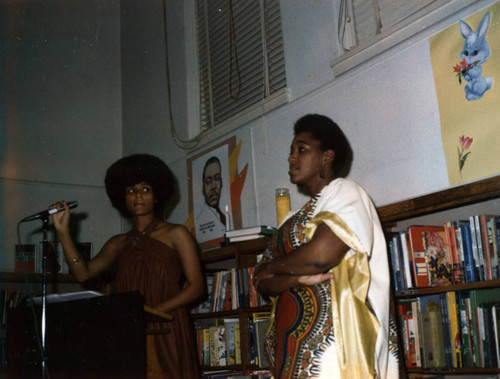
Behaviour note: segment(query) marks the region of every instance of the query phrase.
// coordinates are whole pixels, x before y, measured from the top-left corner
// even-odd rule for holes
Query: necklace
[[[147,232],[152,223],[156,220],[153,218],[145,227],[142,231],[139,230],[136,224],[136,229],[140,234],[145,235]]]

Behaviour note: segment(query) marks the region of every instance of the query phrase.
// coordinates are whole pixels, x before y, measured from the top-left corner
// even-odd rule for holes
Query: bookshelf
[[[399,202],[378,208],[379,215],[382,223],[387,231],[400,231],[411,225],[443,225],[443,223],[451,220],[478,214],[495,214],[500,215],[500,176],[493,177]],[[500,295],[500,279],[453,284],[437,287],[414,288],[403,290],[395,291],[394,298],[395,305],[402,300],[452,292],[457,293],[466,290],[498,289]],[[405,367],[407,377],[418,377],[422,375],[470,375],[474,376],[496,374],[500,374],[500,368],[462,367],[447,368],[441,367],[435,368]],[[401,334],[401,324],[397,327]],[[403,353],[402,360],[407,364]]]
[[[250,357],[251,341],[249,341],[249,331],[251,319],[253,314],[261,312],[269,312],[271,309],[271,305],[264,305],[255,307],[226,310],[218,312],[199,313],[191,314],[195,324],[210,320],[235,318],[239,319],[241,358],[241,364],[236,364],[219,366],[201,365],[202,372],[207,372],[217,370],[228,370],[241,371],[241,375],[249,375],[253,372],[263,370],[258,365],[250,363]],[[201,252],[201,259],[207,271],[223,270],[234,267],[239,269],[256,266],[257,260],[257,255],[263,252],[267,246],[270,237],[265,237],[257,239],[234,243],[215,249]]]

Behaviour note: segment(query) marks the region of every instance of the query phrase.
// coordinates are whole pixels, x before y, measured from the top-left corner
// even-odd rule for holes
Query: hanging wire
[[[189,150],[196,148],[199,144],[201,140],[207,133],[208,129],[202,131],[195,137],[187,140],[183,139],[179,136],[175,127],[173,117],[171,97],[170,78],[168,58],[169,58],[168,47],[166,5],[167,0],[163,0],[162,3],[163,8],[164,28],[165,59],[165,66],[167,81],[168,107],[168,111],[169,117],[170,127],[172,138],[174,142],[178,147],[182,149]]]
[[[237,53],[235,36],[234,23],[234,18],[232,8],[232,1],[228,0],[228,53],[229,57],[228,64],[228,70],[227,85],[228,95],[233,99],[238,99],[241,87],[240,82],[240,73],[239,69]],[[233,86],[233,66],[235,73],[235,82]]]

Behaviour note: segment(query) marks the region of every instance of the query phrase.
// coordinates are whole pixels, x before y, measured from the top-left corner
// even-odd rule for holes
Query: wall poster
[[[232,137],[192,157],[187,160],[188,172],[189,204],[190,215],[185,225],[193,231],[197,241],[202,249],[219,246],[224,239],[225,231],[236,228],[241,228],[241,209],[239,201],[248,169],[248,163],[241,172],[237,175],[237,163],[242,140],[236,146],[236,138]]]
[[[450,185],[455,185],[494,175],[500,173],[500,135],[499,131],[500,105],[500,2],[469,16],[430,38],[430,49],[433,72],[436,89],[441,127],[441,132]]]

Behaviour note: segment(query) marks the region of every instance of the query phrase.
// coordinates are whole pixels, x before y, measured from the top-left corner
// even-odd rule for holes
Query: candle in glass
[[[287,214],[290,210],[290,197],[288,188],[279,188],[275,190],[276,209],[277,219],[277,225],[279,226]]]

